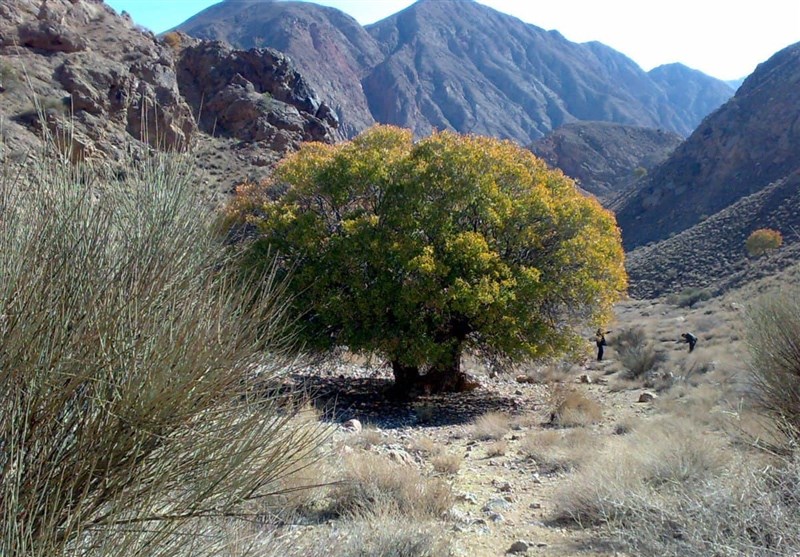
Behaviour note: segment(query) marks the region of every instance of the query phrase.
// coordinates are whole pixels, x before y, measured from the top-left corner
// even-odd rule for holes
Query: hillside
[[[720,293],[777,273],[800,260],[800,237],[796,234],[800,227],[800,169],[789,176],[775,182],[758,192],[740,199],[735,203],[698,224],[668,239],[633,250],[627,257],[626,265],[630,279],[630,295],[639,298],[652,298],[669,293],[678,293],[688,288],[706,289],[712,294]],[[744,242],[752,231],[765,227],[783,231],[784,245],[778,250],[756,259],[748,257]]]
[[[200,12],[176,28],[197,37],[224,40],[239,47],[271,46],[287,53],[319,94],[336,109],[345,135],[351,136],[375,121],[409,127],[422,136],[435,128],[505,137],[526,145],[564,124],[582,120],[598,120],[671,130],[686,136],[706,114],[707,99],[717,94],[716,107],[729,98],[733,91],[722,82],[710,89],[705,86],[711,78],[688,73],[684,95],[669,93],[629,58],[600,43],[579,44],[568,41],[556,31],[547,31],[475,2],[458,0],[425,0],[364,29],[344,13],[305,2],[276,2],[269,0],[226,1]],[[695,96],[702,93],[702,103]]]
[[[530,145],[531,151],[552,166],[559,168],[567,175],[577,180],[581,187],[605,203],[621,190],[631,186],[635,181],[657,164],[663,162],[683,139],[675,133],[649,128],[642,128],[604,122],[580,122],[562,126]]]
[[[630,250],[648,243],[660,241],[690,228],[705,218],[718,212],[744,197],[760,191],[768,185],[785,178],[800,168],[800,97],[797,93],[800,82],[800,42],[779,52],[763,63],[748,77],[732,99],[704,120],[700,127],[676,150],[670,158],[652,171],[640,186],[620,198],[614,205],[626,248]]]
[[[131,151],[140,156],[150,147],[181,151],[190,147],[197,163],[198,183],[218,193],[247,178],[258,178],[282,155],[297,148],[303,140],[334,141],[337,134],[335,114],[318,97],[284,55],[272,49],[236,51],[220,43],[205,43],[177,34],[167,42],[139,29],[130,18],[119,16],[100,0],[4,0],[0,6],[0,112],[7,154],[12,161],[22,161],[37,149],[43,122],[50,132],[70,140],[60,142],[64,155],[73,160],[89,160],[119,164]]]

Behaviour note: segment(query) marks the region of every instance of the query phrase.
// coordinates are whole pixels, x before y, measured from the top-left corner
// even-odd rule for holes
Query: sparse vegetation
[[[491,412],[478,417],[473,424],[471,430],[470,435],[472,439],[484,441],[489,440],[497,441],[503,438],[510,430],[510,422],[509,417],[505,414],[497,412]]]
[[[186,168],[175,159],[156,155],[128,169],[126,181],[107,180],[96,168],[62,165],[60,156],[44,156],[13,183],[5,172],[0,175],[0,379],[3,395],[0,415],[0,552],[4,557],[82,555],[206,555],[226,543],[223,521],[253,515],[259,502],[279,491],[282,479],[307,466],[320,437],[320,428],[293,427],[294,406],[287,397],[258,392],[288,369],[290,340],[285,319],[286,298],[271,274],[242,285],[235,255],[219,242],[212,217],[192,195]],[[190,542],[200,536],[209,542],[201,548]]]
[[[770,251],[776,250],[782,245],[783,241],[781,233],[776,230],[766,228],[762,228],[754,231],[749,235],[745,243],[745,247],[748,254],[752,257],[759,257]]]
[[[575,388],[554,384],[551,388],[550,398],[548,405],[551,409],[550,422],[555,425],[566,427],[585,426],[599,421],[602,417],[602,408],[600,404]]]
[[[753,388],[750,392],[758,409],[771,419],[779,430],[797,446],[800,441],[800,299],[796,287],[780,293],[763,296],[748,309],[747,316],[747,342],[750,349],[750,375]]]
[[[655,369],[661,362],[665,361],[666,357],[663,352],[657,350],[654,342],[648,339],[644,329],[640,327],[633,327],[620,330],[613,341],[613,345],[617,351],[619,360],[624,370],[624,377],[628,379],[638,378]]]
[[[699,302],[707,300],[712,297],[712,292],[707,289],[692,287],[683,290],[677,293],[669,295],[667,298],[668,303],[672,304],[678,307],[684,307],[691,308]]]

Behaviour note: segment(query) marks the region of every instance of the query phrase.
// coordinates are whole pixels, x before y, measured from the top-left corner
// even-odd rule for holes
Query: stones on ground
[[[513,543],[506,552],[508,554],[520,554],[527,553],[529,548],[530,547],[528,543],[522,540],[518,540]]]
[[[513,489],[510,483],[506,480],[496,478],[492,480],[492,484],[499,492],[510,493]]]
[[[389,459],[399,464],[406,466],[415,466],[416,464],[414,459],[406,450],[393,448],[386,453]]]
[[[641,393],[638,399],[639,404],[640,403],[644,403],[651,402],[656,399],[656,395],[655,394],[647,391]]]
[[[345,430],[354,433],[360,433],[363,428],[361,422],[357,419],[350,419],[343,423],[341,427]]]
[[[581,374],[579,378],[579,382],[585,384],[589,384],[593,383],[593,382],[591,378],[588,374]]]
[[[482,509],[483,512],[489,514],[494,512],[495,513],[500,510],[509,510],[512,506],[509,502],[502,498],[493,498],[484,505]]]

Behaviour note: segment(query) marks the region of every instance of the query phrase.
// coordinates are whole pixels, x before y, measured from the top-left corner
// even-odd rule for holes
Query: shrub
[[[624,376],[628,379],[637,378],[654,369],[666,359],[665,354],[656,350],[654,343],[647,340],[646,334],[643,328],[635,327],[621,330],[617,335],[614,341],[614,345],[618,353],[619,359],[625,371]]]
[[[757,408],[773,421],[780,431],[796,443],[800,441],[800,300],[797,286],[786,291],[762,297],[749,308],[746,315],[746,337],[750,353],[749,372],[753,388],[749,392]]]
[[[553,384],[551,390],[549,404],[551,411],[550,422],[555,425],[566,427],[583,426],[598,422],[602,419],[602,408],[600,404],[574,388]]]
[[[748,254],[752,257],[758,257],[778,248],[782,245],[783,239],[780,232],[772,229],[763,228],[753,231],[746,240],[745,245]]]
[[[711,290],[694,287],[689,287],[677,293],[672,294],[667,297],[667,303],[681,307],[685,307],[692,308],[696,303],[710,299],[712,296]]]
[[[163,35],[162,39],[164,43],[168,46],[174,51],[180,49],[183,43],[183,39],[180,32],[172,31]]]
[[[499,440],[503,438],[510,429],[510,421],[507,415],[499,412],[489,412],[477,418],[473,424],[470,432],[472,439],[479,440]]]
[[[383,456],[369,453],[356,452],[344,459],[342,477],[333,490],[331,510],[337,515],[354,516],[364,515],[372,512],[397,511],[406,516],[421,519],[437,519],[444,515],[452,506],[453,500],[451,488],[442,480],[435,478],[426,478],[415,468],[396,463]]]
[[[219,243],[211,216],[193,196],[188,169],[173,158],[155,156],[129,170],[126,182],[107,180],[96,168],[63,166],[48,152],[15,183],[0,174],[0,387],[4,395],[0,411],[0,553],[3,557],[78,555],[173,555],[206,554],[194,536],[208,536],[208,552],[223,529],[212,524],[214,517],[250,516],[255,502],[279,489],[280,480],[303,465],[316,444],[314,429],[290,427],[294,412],[284,398],[263,395],[257,388],[286,372],[289,347],[281,288],[269,275],[250,285],[238,282],[236,257]]]

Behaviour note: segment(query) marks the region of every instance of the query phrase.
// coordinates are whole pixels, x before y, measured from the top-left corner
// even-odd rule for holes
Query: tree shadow
[[[322,376],[314,374],[296,373],[291,376],[294,385],[306,393],[316,409],[320,410],[323,421],[342,422],[355,418],[365,425],[373,425],[386,430],[412,426],[419,427],[435,427],[465,424],[490,411],[504,412],[510,414],[521,413],[524,409],[516,399],[493,392],[484,386],[469,392],[422,395],[409,399],[398,399],[392,392],[393,380],[385,377],[360,378],[340,376]]]

